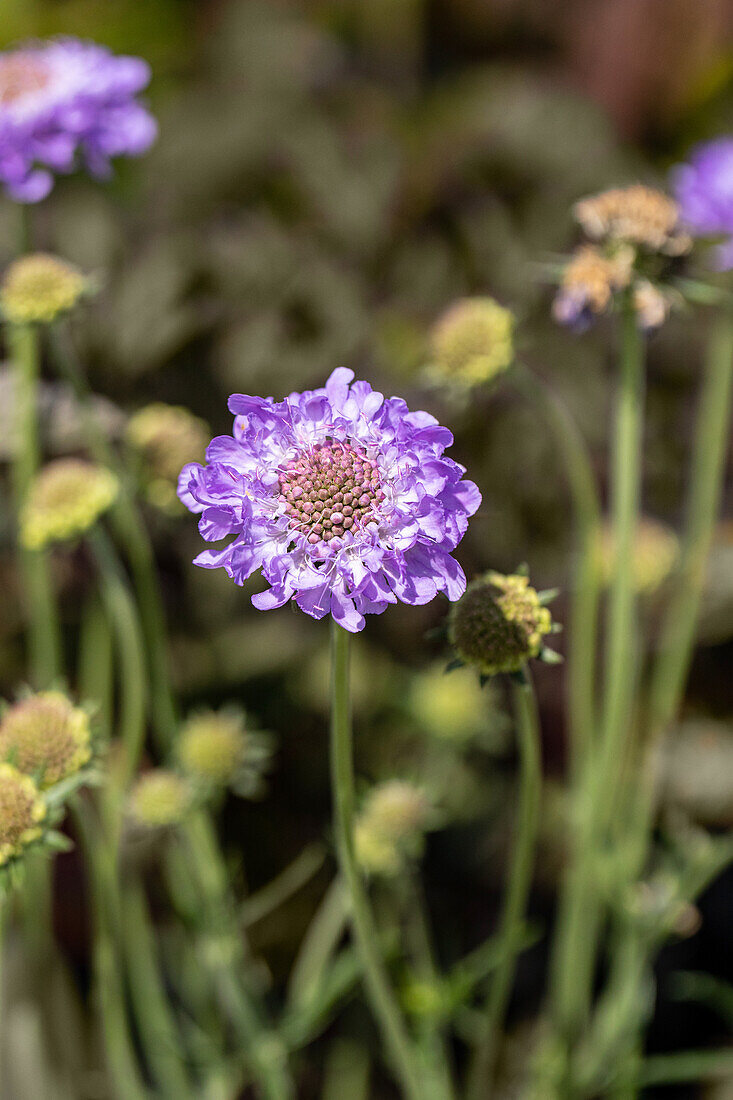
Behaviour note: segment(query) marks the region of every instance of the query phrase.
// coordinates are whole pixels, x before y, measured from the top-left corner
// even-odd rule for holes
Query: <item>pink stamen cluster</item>
[[[287,462],[279,475],[279,501],[284,504],[292,526],[306,535],[312,545],[344,535],[347,530],[365,523],[384,499],[377,466],[364,450],[346,442],[326,440]]]
[[[17,51],[0,58],[0,105],[7,105],[13,103],[25,95],[42,89],[49,83],[49,74],[45,65],[30,52]]]

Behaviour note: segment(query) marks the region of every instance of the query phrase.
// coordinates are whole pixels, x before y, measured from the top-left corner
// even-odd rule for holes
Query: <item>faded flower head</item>
[[[184,407],[155,403],[138,410],[129,420],[126,433],[129,444],[140,456],[146,495],[151,502],[165,511],[181,509],[176,490],[179,474],[185,464],[203,457],[210,435],[208,425]]]
[[[733,269],[733,137],[722,137],[699,146],[693,150],[688,162],[675,168],[671,176],[671,186],[681,210],[682,219],[687,228],[696,236],[722,236],[725,240],[715,248],[715,266],[721,270]]]
[[[632,248],[622,245],[608,256],[594,245],[582,245],[573,254],[564,270],[560,289],[553,305],[555,319],[574,328],[582,328],[590,324],[594,316],[605,313],[611,306],[615,293],[629,286],[633,277],[634,252]]]
[[[400,398],[385,398],[364,382],[352,383],[353,372],[342,367],[333,373],[324,388],[290,395],[282,402],[235,394],[228,404],[235,417],[233,436],[215,437],[207,451],[208,465],[191,464],[182,469],[178,495],[191,511],[200,514],[199,531],[208,542],[235,536],[223,549],[203,551],[194,562],[206,568],[223,568],[238,585],[259,569],[272,587],[252,597],[255,606],[264,610],[278,607],[293,599],[304,612],[318,619],[330,613],[338,624],[353,632],[363,629],[365,613],[382,613],[390,603],[426,604],[442,590],[453,601],[465,590],[465,576],[452,555],[481,499],[476,485],[462,478],[466,470],[442,453],[452,442],[451,434],[426,412],[411,413]]]
[[[632,552],[632,569],[635,588],[640,594],[651,594],[661,587],[673,571],[679,557],[680,545],[676,533],[666,525],[648,517],[642,517],[639,521],[635,533]],[[600,531],[598,548],[601,579],[605,584],[609,584],[615,572],[617,555],[615,534],[611,525],[607,522]]]
[[[7,710],[0,721],[0,759],[11,763],[20,771],[34,778],[41,788],[47,788],[76,773],[88,762],[91,756],[91,734],[89,717],[83,709],[75,707],[65,695],[54,690],[33,695],[16,703]]]
[[[484,676],[520,671],[529,659],[539,657],[544,649],[544,637],[554,630],[550,612],[542,603],[542,598],[523,575],[506,575],[490,572],[469,585],[465,594],[452,609],[449,620],[449,638],[459,657],[466,664],[474,667]]]
[[[134,785],[129,795],[128,810],[131,817],[137,824],[151,828],[164,828],[182,823],[192,804],[192,790],[187,780],[175,772],[164,768],[155,768],[143,774]]]
[[[22,854],[23,850],[42,835],[41,823],[46,815],[46,807],[34,781],[11,764],[0,762],[0,866],[5,865],[9,860]]]
[[[24,256],[14,261],[6,270],[0,289],[0,312],[6,321],[12,324],[50,323],[62,314],[72,310],[88,288],[87,280],[77,268],[50,254],[37,253]]]
[[[252,797],[261,791],[263,776],[270,764],[272,752],[271,740],[267,735],[247,729],[244,712],[232,707],[198,713],[190,717],[184,725],[178,741],[177,754],[182,769],[194,780],[215,786],[233,786],[239,794]]]
[[[109,176],[111,160],[118,156],[137,156],[148,150],[156,135],[156,123],[137,97],[151,80],[147,63],[135,57],[115,56],[104,47],[71,38],[32,43],[0,54],[0,182],[12,200],[27,203],[43,200],[53,187],[55,174],[67,174],[81,167],[97,178]]]
[[[54,460],[42,469],[31,486],[28,497],[21,513],[21,541],[28,549],[39,549],[49,544],[78,538],[91,528],[116,499],[119,487],[116,476],[109,470],[83,460],[70,458]]]
[[[355,826],[354,841],[356,858],[364,870],[369,873],[390,875],[398,872],[407,860],[421,855],[426,831],[430,828],[433,808],[424,790],[409,781],[395,779],[379,784],[370,791]]]
[[[513,338],[515,321],[513,314],[490,297],[474,297],[460,300],[452,305],[438,320],[431,334],[431,356],[430,373],[440,382],[469,387],[490,381],[510,366],[514,355]]]
[[[574,208],[575,218],[593,244],[581,244],[565,264],[553,309],[555,320],[582,332],[599,316],[612,311],[621,295],[636,313],[639,327],[646,331],[657,328],[666,320],[674,297],[665,282],[672,259],[688,252],[693,241],[682,227],[680,211],[675,201],[660,191],[639,184],[628,187],[613,189],[579,201]]]
[[[574,208],[575,218],[590,239],[604,242],[627,243],[650,252],[673,256],[684,254],[691,248],[691,239],[682,226],[680,209],[677,203],[661,191],[638,183],[627,187],[611,189],[579,201]]]

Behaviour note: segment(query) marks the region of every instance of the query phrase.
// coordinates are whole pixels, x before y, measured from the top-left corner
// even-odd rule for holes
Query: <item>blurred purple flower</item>
[[[683,220],[689,229],[699,236],[724,236],[728,239],[717,247],[715,257],[716,266],[721,270],[733,269],[733,137],[724,137],[706,143],[693,150],[688,162],[673,169],[671,176],[672,189],[680,206]]]
[[[453,435],[426,412],[410,412],[404,400],[375,392],[365,381],[353,382],[353,371],[339,367],[321,389],[292,394],[282,402],[242,395],[232,395],[228,407],[235,415],[233,436],[216,437],[208,446],[206,467],[193,462],[182,469],[178,496],[191,511],[200,514],[199,531],[208,542],[236,536],[225,548],[204,550],[194,563],[207,568],[222,567],[238,585],[259,569],[272,587],[252,598],[259,609],[277,608],[293,598],[302,610],[318,619],[330,613],[349,632],[363,629],[365,613],[382,613],[389,603],[425,604],[442,591],[453,601],[463,594],[467,580],[452,554],[482,500],[476,485],[461,478],[466,470],[443,454]]]
[[[14,201],[30,203],[42,200],[52,189],[55,173],[69,173],[81,162],[94,177],[109,175],[111,158],[122,155],[134,156],[144,153],[154,141],[157,130],[155,120],[135,96],[150,83],[150,68],[142,59],[114,55],[104,47],[73,39],[59,39],[25,46],[0,54],[0,182]]]

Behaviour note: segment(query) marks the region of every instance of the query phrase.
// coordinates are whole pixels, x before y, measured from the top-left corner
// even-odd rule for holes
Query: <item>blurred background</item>
[[[659,183],[695,141],[733,130],[733,2],[719,0],[202,0],[3,0],[0,45],[66,32],[147,58],[154,72],[149,99],[160,124],[160,141],[144,160],[123,164],[105,187],[80,177],[60,182],[49,201],[33,212],[36,243],[97,274],[102,292],[75,322],[75,334],[112,435],[123,436],[126,416],[154,400],[188,407],[217,433],[230,430],[226,398],[232,391],[276,395],[318,385],[340,364],[438,416],[456,432],[455,454],[481,488],[485,502],[458,554],[468,574],[530,562],[536,586],[572,585],[572,532],[563,466],[542,420],[507,378],[466,404],[424,384],[428,333],[437,316],[461,295],[489,293],[517,313],[520,355],[568,402],[589,443],[602,487],[612,372],[609,333],[602,326],[578,339],[552,322],[540,264],[574,244],[570,205],[584,194],[625,182]],[[512,808],[513,758],[501,690],[475,695],[441,679],[445,651],[432,634],[448,607],[438,601],[423,608],[395,607],[369,623],[356,648],[357,768],[368,779],[441,772],[441,828],[430,835],[423,868],[442,961],[448,965],[482,940],[495,921]],[[231,798],[220,817],[226,850],[242,854],[249,888],[255,890],[290,862],[307,841],[330,842],[327,755],[327,629],[298,613],[256,613],[249,603],[256,581],[239,591],[224,574],[190,567],[200,539],[190,516],[150,504],[148,512],[167,598],[174,676],[187,708],[238,700],[279,742],[268,792],[258,803]],[[711,561],[700,638],[686,703],[684,751],[669,760],[671,792],[713,829],[733,826],[733,484],[729,475],[723,522]],[[702,345],[697,319],[679,313],[650,341],[644,504],[649,516],[678,528]],[[701,930],[663,952],[650,1050],[673,1050],[723,1041],[733,1032],[733,1015],[688,1000],[674,975],[683,968],[733,980],[733,872],[716,882],[701,900]],[[553,789],[564,773],[563,671],[542,667],[538,673],[548,790],[542,853],[531,908],[541,926],[550,926],[560,851]],[[319,872],[275,916],[251,928],[254,949],[267,957],[275,995],[333,870],[328,853]],[[84,981],[87,940],[77,858],[73,852],[57,862],[56,925],[65,950]],[[3,517],[0,689],[10,696],[23,674],[7,518]],[[543,988],[545,949],[542,939],[522,957],[510,1021],[517,1034],[536,1011]],[[74,407],[48,382],[44,423],[49,453],[71,453],[80,445]],[[56,561],[70,623],[85,581],[83,564],[69,554]],[[301,1066],[302,1097],[317,1096],[326,1035]],[[363,1008],[353,1005],[332,1026],[339,1034],[372,1035]],[[14,210],[0,203],[2,263],[14,254]],[[1,401],[0,449],[9,447],[7,402]],[[643,605],[653,631],[655,598]],[[663,1095],[698,1096],[690,1086]],[[373,1095],[392,1096],[386,1081]]]

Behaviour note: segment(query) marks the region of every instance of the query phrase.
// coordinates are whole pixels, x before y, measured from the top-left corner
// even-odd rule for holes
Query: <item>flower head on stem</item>
[[[77,773],[91,758],[91,733],[89,717],[85,710],[74,706],[62,692],[48,691],[32,695],[10,706],[0,721],[0,758],[15,765],[18,770],[34,778],[43,790]]]
[[[146,152],[156,137],[156,122],[137,97],[150,81],[150,69],[142,59],[115,55],[100,45],[71,38],[62,38],[23,45],[0,54],[0,184],[15,202],[34,203],[44,199],[53,188],[55,175],[72,173],[80,164],[94,177],[108,177],[112,160],[119,156],[136,156]]]
[[[194,561],[205,568],[223,568],[238,585],[259,569],[272,587],[252,597],[254,605],[263,610],[279,607],[291,600],[317,620],[330,613],[338,624],[353,632],[363,629],[365,613],[382,613],[390,603],[424,604],[443,591],[453,601],[465,591],[465,575],[452,556],[482,498],[474,484],[463,479],[464,468],[443,454],[452,441],[451,433],[426,412],[410,412],[404,401],[377,393],[365,382],[353,382],[353,371],[342,368],[335,370],[323,388],[289,395],[283,402],[235,394],[228,404],[235,417],[233,436],[216,437],[208,446],[208,465],[188,464],[179,479],[179,496],[190,510],[200,515],[199,530],[209,543],[235,536],[223,549],[205,550]]]
[[[70,541],[81,537],[95,525],[98,520],[115,501],[119,488],[118,480],[110,470],[79,459],[57,459],[48,464],[35,478],[21,512],[21,542],[29,549],[39,549],[53,543]]]
[[[0,314],[9,324],[49,324],[74,308],[82,297],[89,292],[91,284],[76,267],[52,255],[44,253],[34,253],[18,258],[7,268],[0,286]]]

